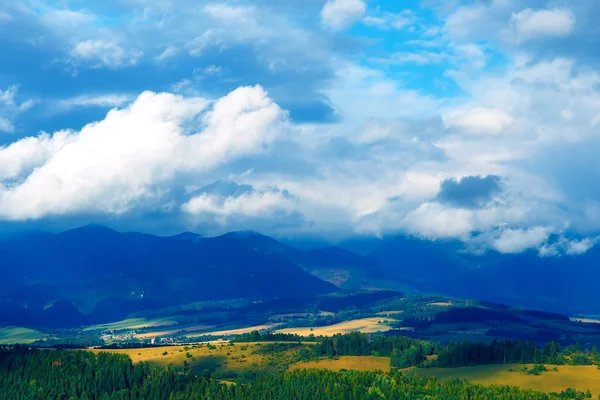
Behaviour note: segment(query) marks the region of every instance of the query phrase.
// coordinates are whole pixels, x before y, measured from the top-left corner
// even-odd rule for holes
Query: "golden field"
[[[528,389],[546,392],[559,392],[570,387],[582,391],[590,390],[595,398],[600,394],[600,369],[596,366],[556,366],[559,371],[552,371],[555,366],[546,365],[549,371],[543,372],[539,375],[528,375],[521,371],[524,365],[518,364],[506,364],[504,365],[488,365],[468,367],[419,369],[412,369],[416,373],[427,376],[435,376],[441,379],[456,378],[465,379],[472,383],[486,385],[497,384],[519,386]],[[526,367],[531,368],[532,364]]]
[[[306,327],[288,328],[279,330],[276,332],[296,334],[303,336],[308,336],[312,334],[316,336],[330,336],[338,333],[342,334],[359,331],[365,333],[374,333],[380,331],[386,331],[391,329],[390,325],[383,324],[381,318],[364,318],[360,319],[347,321],[332,325],[320,327]]]
[[[267,343],[236,343],[232,345],[227,341],[213,341],[214,349],[209,348],[206,343],[186,346],[170,346],[134,349],[92,350],[96,353],[101,352],[114,352],[129,355],[133,362],[148,362],[162,366],[183,369],[185,360],[195,372],[201,372],[205,369],[221,374],[230,371],[241,373],[252,370],[257,372],[270,370],[289,364],[293,350],[279,353],[275,356],[258,354],[254,352]]]
[[[298,362],[290,365],[289,370],[304,369],[310,369],[314,368],[319,369],[326,369],[336,371],[344,369],[348,370],[369,371],[388,371],[391,369],[389,357],[363,356],[341,356],[336,359],[323,359],[318,361],[302,362]]]

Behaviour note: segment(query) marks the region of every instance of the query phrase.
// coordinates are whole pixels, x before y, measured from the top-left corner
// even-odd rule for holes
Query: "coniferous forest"
[[[261,376],[249,383],[236,385],[221,383],[205,375],[197,375],[168,368],[156,367],[144,362],[135,364],[125,355],[103,353],[95,354],[87,351],[51,350],[34,350],[18,346],[14,348],[0,348],[0,400],[25,399],[99,399],[103,400],[156,399],[175,400],[182,399],[263,399],[267,400],[274,399],[392,399],[525,399],[529,400],[546,399],[576,399],[585,397],[584,393],[571,390],[560,393],[548,394],[507,386],[480,386],[457,380],[440,381],[431,377],[421,377],[411,373],[393,369],[391,373],[373,372],[305,370]]]

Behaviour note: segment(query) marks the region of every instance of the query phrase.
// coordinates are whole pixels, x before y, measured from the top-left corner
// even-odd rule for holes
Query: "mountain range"
[[[189,232],[167,237],[131,232],[121,233],[99,225],[89,225],[58,234],[35,232],[0,239],[0,325],[39,325],[53,327],[67,327],[120,320],[135,312],[206,300],[247,299],[259,302],[276,299],[329,293],[341,290],[367,290],[390,289],[479,299],[570,314],[581,313],[600,313],[600,304],[596,301],[595,290],[600,278],[600,250],[592,249],[584,255],[540,258],[536,252],[508,255],[492,252],[479,255],[468,254],[459,242],[436,242],[403,236],[397,236],[379,240],[371,238],[352,240],[335,246],[313,249],[300,249],[254,232],[234,232],[216,237],[205,237]]]

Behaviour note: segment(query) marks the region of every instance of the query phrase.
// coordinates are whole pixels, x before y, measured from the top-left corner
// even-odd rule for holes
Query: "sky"
[[[365,0],[103,0],[25,0],[0,3],[0,226],[4,232],[28,228],[58,230],[97,221],[121,229],[167,234],[188,230],[210,235],[235,230],[254,230],[278,236],[315,236],[338,240],[348,236],[407,234],[434,240],[460,240],[474,250],[517,253],[532,249],[544,257],[584,253],[598,242],[600,228],[600,78],[600,9],[594,0],[409,0],[403,1]]]

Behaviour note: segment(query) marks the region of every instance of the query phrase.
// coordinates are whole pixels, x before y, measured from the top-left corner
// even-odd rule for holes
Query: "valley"
[[[235,232],[212,239],[189,233],[167,237],[118,232],[94,225],[57,235],[39,234],[33,236],[40,253],[30,254],[25,251],[33,237],[27,235],[0,243],[0,248],[14,266],[6,270],[15,284],[0,288],[0,346],[25,345],[32,348],[77,350],[86,348],[99,357],[106,353],[124,356],[134,362],[189,373],[227,384],[250,384],[283,374],[303,374],[306,369],[343,374],[349,371],[383,374],[397,373],[450,383],[455,378],[482,385],[513,385],[567,399],[600,394],[600,357],[595,349],[600,345],[600,324],[591,305],[583,313],[561,313],[561,309],[578,310],[576,301],[555,309],[547,305],[528,309],[527,304],[542,305],[533,296],[517,298],[511,306],[488,299],[501,297],[486,286],[499,277],[493,275],[494,268],[473,267],[472,256],[465,256],[451,243],[430,243],[415,239],[392,239],[363,256],[339,247],[301,250],[254,232]],[[405,269],[394,264],[399,258],[421,262],[422,267]],[[497,352],[520,351],[506,361],[498,357]],[[545,352],[550,342],[553,347],[548,356]],[[440,272],[437,266],[444,264],[448,269]],[[75,245],[78,251],[65,251]]]

